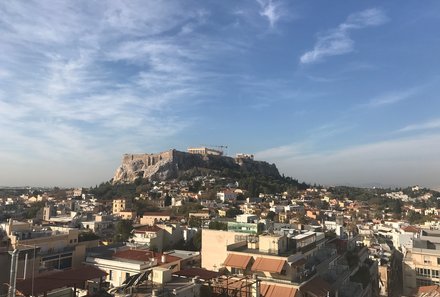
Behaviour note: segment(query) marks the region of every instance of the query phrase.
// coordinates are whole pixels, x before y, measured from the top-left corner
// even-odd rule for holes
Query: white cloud
[[[298,144],[294,144],[270,149],[255,154],[257,158],[275,162],[278,166],[281,172],[304,181],[329,185],[340,184],[365,185],[379,183],[387,185],[397,185],[404,186],[418,184],[425,186],[436,188],[440,186],[438,179],[440,172],[440,156],[437,149],[440,145],[440,133],[430,135],[424,135],[408,138],[395,139],[351,147],[347,147],[337,150],[320,153],[308,153],[298,149]]]
[[[382,106],[391,105],[402,101],[407,100],[419,94],[427,87],[432,84],[431,82],[425,84],[414,87],[404,90],[399,91],[389,92],[376,96],[369,100],[367,104],[359,106],[362,107],[377,108]]]
[[[211,36],[194,34],[210,13],[202,9],[188,9],[177,1],[162,1],[158,4],[144,1],[122,2],[118,1],[102,2],[78,1],[73,6],[70,2],[56,1],[52,2],[30,1],[24,3],[11,1],[0,3],[0,66],[1,89],[0,98],[0,137],[2,141],[0,148],[3,171],[0,175],[0,180],[13,184],[21,183],[6,168],[13,170],[14,164],[8,157],[20,158],[33,165],[45,169],[49,173],[56,163],[66,165],[65,174],[55,173],[56,180],[61,180],[63,175],[69,185],[78,185],[79,177],[72,179],[67,171],[80,172],[82,165],[101,167],[97,162],[105,159],[106,177],[116,167],[122,152],[155,150],[162,147],[162,142],[186,128],[192,123],[192,119],[183,117],[181,110],[195,106],[211,80],[217,75],[204,70],[204,62],[212,55],[236,49],[239,44],[222,44]],[[88,184],[99,181],[103,177],[90,174],[80,174],[82,181],[89,177]],[[26,174],[27,181],[38,180],[36,175]]]
[[[300,57],[300,63],[307,64],[321,61],[325,57],[345,54],[354,51],[354,42],[350,36],[350,31],[357,29],[362,29],[368,27],[382,25],[387,21],[387,17],[383,11],[379,9],[373,8],[374,9],[369,9],[356,13],[350,15],[345,22],[340,24],[338,27],[327,32],[319,35],[313,50],[308,51]]]
[[[373,107],[380,107],[380,106],[393,104],[407,99],[415,94],[415,90],[407,90],[409,91],[402,92],[390,93],[379,96],[374,98],[369,101],[368,106]]]
[[[0,68],[0,79],[4,79],[9,77],[11,75],[10,72]]]
[[[376,26],[381,25],[388,21],[388,18],[382,10],[375,8],[367,9],[363,11],[357,13],[351,14],[348,18],[346,22],[340,25],[341,28],[350,29],[354,28],[355,29],[361,29],[370,26]]]
[[[438,118],[436,119],[435,119],[420,123],[416,124],[409,125],[397,131],[400,132],[407,132],[418,131],[436,129],[440,129],[440,119]]]
[[[260,13],[261,16],[266,18],[268,21],[271,28],[273,28],[283,15],[282,10],[282,6],[280,2],[276,2],[273,0],[257,0],[261,8]]]
[[[280,160],[278,159],[292,158],[296,156],[301,155],[302,149],[301,150],[302,145],[300,144],[293,144],[291,145],[286,145],[267,149],[263,151],[256,153],[256,157],[257,157],[262,160],[267,160],[271,159]]]
[[[354,42],[350,39],[347,32],[338,30],[336,30],[324,36],[320,36],[313,50],[305,53],[301,56],[300,61],[302,64],[306,64],[316,62],[321,60],[327,56],[341,55],[353,51],[354,46]]]
[[[181,2],[177,1],[161,1],[160,4],[148,1],[136,0],[134,1],[112,1],[107,3],[103,17],[105,27],[109,26],[109,30],[116,32],[120,31],[121,33],[139,37],[154,36],[179,26],[184,22],[199,17],[200,10],[190,11],[185,8]]]

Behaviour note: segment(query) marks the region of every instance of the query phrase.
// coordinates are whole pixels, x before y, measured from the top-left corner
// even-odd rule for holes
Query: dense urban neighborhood
[[[440,297],[440,33],[440,0],[409,1],[205,0],[0,0],[0,297]]]
[[[177,171],[175,177],[149,178],[139,177],[129,181],[111,181],[89,188],[2,188],[0,192],[1,236],[0,269],[1,294],[28,296],[127,296],[182,296],[323,297],[327,296],[350,297],[373,296],[440,296],[440,224],[440,192],[416,186],[396,189],[309,185],[278,174],[265,175],[262,171],[244,171],[232,166],[212,165],[201,167],[191,165]],[[235,164],[243,164],[244,158],[253,163],[253,155],[241,154],[231,159],[213,151],[199,151],[187,152],[209,160],[234,159]],[[144,171],[156,166],[155,174],[170,164],[145,157]]]

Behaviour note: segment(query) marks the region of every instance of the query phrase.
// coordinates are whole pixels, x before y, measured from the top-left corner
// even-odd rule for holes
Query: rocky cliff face
[[[113,179],[113,183],[129,183],[133,182],[138,178],[142,178],[152,180],[165,180],[175,178],[182,172],[195,168],[203,168],[217,171],[221,171],[225,169],[238,170],[244,173],[258,174],[265,175],[277,178],[281,177],[275,165],[260,161],[256,161],[248,159],[235,159],[230,157],[222,156],[191,154],[175,150],[170,150],[157,154],[128,154],[124,155],[121,166],[116,171]]]

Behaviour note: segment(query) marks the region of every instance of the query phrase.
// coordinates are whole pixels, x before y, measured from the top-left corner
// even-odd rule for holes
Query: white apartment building
[[[217,193],[217,199],[221,200],[223,203],[228,202],[235,202],[237,197],[237,195],[234,191],[230,190],[225,190]]]

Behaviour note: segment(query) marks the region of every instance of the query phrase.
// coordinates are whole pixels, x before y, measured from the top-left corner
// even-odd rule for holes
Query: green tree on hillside
[[[226,231],[228,227],[227,224],[227,223],[216,221],[211,221],[209,224],[209,229],[218,230],[224,230]]]
[[[226,217],[230,218],[234,218],[238,215],[244,213],[241,210],[235,207],[229,207],[231,208],[227,209],[226,213]]]
[[[266,217],[268,219],[272,221],[274,221],[276,216],[276,213],[272,211],[269,211]]]
[[[131,220],[123,220],[121,221],[120,221],[116,224],[115,229],[114,241],[119,242],[125,242],[129,240],[132,237],[133,223]]]

